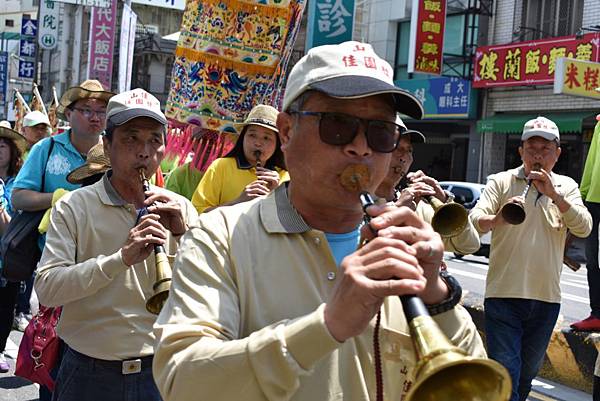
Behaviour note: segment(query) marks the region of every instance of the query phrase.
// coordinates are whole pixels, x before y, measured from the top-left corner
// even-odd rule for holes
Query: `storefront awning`
[[[547,113],[525,114],[500,114],[477,121],[477,131],[480,133],[504,133],[508,134],[513,133],[521,133],[524,125],[527,121],[535,118],[540,115],[550,119],[556,123],[561,133],[575,133],[582,132],[583,119],[594,117],[596,113],[589,111],[581,112]]]

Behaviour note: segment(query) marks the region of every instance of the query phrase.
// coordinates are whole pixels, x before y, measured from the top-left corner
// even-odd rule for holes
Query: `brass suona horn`
[[[465,351],[450,342],[430,315],[422,300],[415,295],[404,295],[400,298],[409,328],[417,359],[417,364],[415,368],[415,380],[406,396],[405,401],[508,401],[511,394],[511,379],[506,369],[496,361],[488,359],[469,356]],[[366,207],[375,204],[370,194],[363,191],[359,196],[363,208],[365,224],[369,224],[370,217],[366,212]]]
[[[522,223],[525,219],[526,215],[525,211],[524,206],[518,203],[508,202],[501,208],[500,212],[504,220],[508,223],[514,225],[518,225]],[[527,184],[521,196],[525,200],[530,189],[532,184],[532,180],[528,180]]]
[[[150,313],[159,314],[168,296],[171,284],[172,272],[165,249],[162,245],[154,245],[155,259],[155,264],[156,280],[153,285],[153,294],[146,302],[146,308]],[[145,175],[143,167],[139,172],[144,192],[149,191],[149,182]]]
[[[439,233],[441,237],[453,237],[463,232],[468,222],[468,213],[464,206],[454,202],[448,203],[444,203],[435,197],[433,196],[425,197],[433,208],[435,212],[431,223],[434,230]]]
[[[414,295],[405,295],[400,297],[409,327],[417,358],[417,364],[415,368],[415,381],[412,385],[406,397],[406,401],[508,401],[511,394],[511,379],[506,369],[494,360],[469,356],[465,351],[453,345],[446,337],[437,324],[429,314],[421,299]]]

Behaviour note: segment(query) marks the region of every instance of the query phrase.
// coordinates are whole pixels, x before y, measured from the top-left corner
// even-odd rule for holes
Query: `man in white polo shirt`
[[[585,207],[576,182],[569,177],[552,172],[561,152],[559,130],[554,122],[544,117],[539,117],[525,123],[519,149],[523,164],[517,168],[495,174],[489,181],[480,199],[471,212],[471,220],[480,233],[492,232],[489,267],[486,283],[485,308],[486,336],[489,356],[504,365],[511,375],[513,387],[511,401],[524,401],[529,393],[532,381],[539,369],[560,309],[560,279],[565,241],[568,229],[577,237],[586,237],[591,231],[591,215]],[[500,210],[509,201],[523,206],[526,214],[525,221],[517,225],[510,225],[503,217]],[[521,196],[529,181],[532,185],[525,199]]]

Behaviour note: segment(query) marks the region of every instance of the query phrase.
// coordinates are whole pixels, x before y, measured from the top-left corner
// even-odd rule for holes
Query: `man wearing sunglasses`
[[[427,197],[434,197],[444,203],[454,202],[454,195],[450,192],[443,190],[437,181],[432,177],[427,176],[422,170],[408,173],[413,161],[413,143],[426,143],[426,138],[421,132],[407,129],[401,118],[397,116],[396,123],[400,128],[400,139],[397,147],[392,153],[391,162],[386,176],[375,192],[378,197],[394,203],[398,206],[406,206],[414,210],[419,217],[431,224],[435,211],[428,201],[421,201]],[[467,219],[464,229],[455,235],[443,238],[444,246],[446,251],[459,253],[464,255],[476,252],[480,246],[479,235],[472,223]],[[407,184],[405,188],[399,188],[404,178]]]
[[[214,400],[373,400],[379,387],[388,399],[399,400],[408,389],[416,359],[398,295],[416,293],[433,309],[444,304],[434,317],[448,337],[470,354],[484,355],[483,345],[467,312],[452,300],[457,290],[438,275],[444,248],[439,236],[409,209],[375,205],[366,209],[373,218],[369,227],[362,227],[363,213],[359,199],[360,190],[373,192],[387,173],[391,155],[401,137],[394,118],[398,111],[420,119],[423,107],[411,94],[393,86],[391,65],[378,57],[369,44],[349,42],[314,48],[296,64],[289,75],[283,105],[276,123],[291,180],[266,197],[205,213],[183,238],[175,265],[170,296],[154,327],[157,338],[154,366],[155,378],[165,400],[197,400],[199,388],[203,398]],[[374,321],[380,310],[381,323],[377,330],[381,352],[373,352]],[[373,361],[381,357],[381,388]],[[362,233],[369,243],[359,248]],[[348,181],[346,172],[356,170]]]

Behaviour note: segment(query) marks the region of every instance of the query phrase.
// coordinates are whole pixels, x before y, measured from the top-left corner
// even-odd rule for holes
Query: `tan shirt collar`
[[[303,233],[312,230],[289,201],[287,190],[287,182],[283,185],[281,185],[269,196],[260,202],[260,219],[266,231],[270,233]]]

